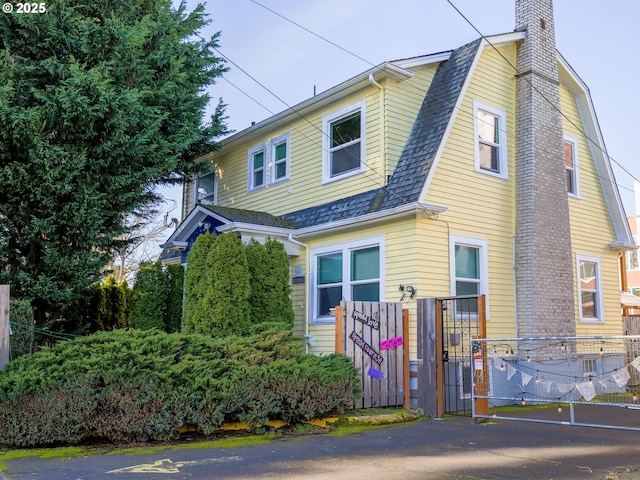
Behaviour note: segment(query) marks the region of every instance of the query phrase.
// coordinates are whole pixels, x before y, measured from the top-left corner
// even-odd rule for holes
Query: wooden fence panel
[[[353,359],[355,365],[361,373],[363,395],[356,407],[361,408],[396,406],[409,406],[408,383],[409,374],[408,355],[409,340],[408,335],[408,312],[404,311],[401,303],[369,302],[358,302],[348,301],[342,303],[336,310],[336,316],[342,317],[336,319],[336,350]]]

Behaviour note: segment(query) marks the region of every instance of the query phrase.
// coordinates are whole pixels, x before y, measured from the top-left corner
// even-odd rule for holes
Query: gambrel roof
[[[276,216],[265,213],[217,206],[201,206],[227,219],[228,223],[256,226],[265,229],[276,229],[280,232],[288,230],[297,236],[374,219],[380,219],[397,214],[414,214],[418,211],[440,213],[447,207],[421,204],[438,162],[438,158],[447,138],[466,88],[483,49],[496,47],[524,39],[524,32],[515,32],[478,39],[450,52],[443,52],[429,56],[384,63],[321,95],[322,99],[314,98],[291,109],[295,114],[305,108],[318,108],[323,99],[349,91],[359,82],[364,82],[367,76],[379,74],[408,77],[411,72],[403,67],[413,64],[440,62],[417,115],[405,145],[387,185],[330,202]],[[561,80],[576,97],[583,114],[591,149],[599,174],[616,237],[610,247],[623,250],[633,244],[622,204],[600,132],[588,89],[562,57],[558,54],[559,69]],[[225,143],[233,143],[282,125],[292,113],[283,112],[229,138]],[[191,213],[165,245],[170,246],[186,234],[182,227],[192,215]]]

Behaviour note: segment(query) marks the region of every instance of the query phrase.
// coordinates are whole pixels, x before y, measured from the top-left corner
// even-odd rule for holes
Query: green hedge
[[[182,427],[195,427],[208,435],[223,423],[238,421],[261,425],[268,419],[280,419],[292,424],[351,408],[360,395],[359,376],[350,359],[339,355],[315,357],[301,353],[299,340],[294,338],[290,330],[276,324],[255,325],[252,335],[240,337],[212,338],[200,335],[168,334],[157,331],[125,331],[101,332],[71,341],[9,363],[0,374],[0,443],[11,446],[27,446],[73,444],[92,439],[120,442],[167,440],[177,438]]]
[[[25,355],[31,355],[35,339],[34,328],[35,324],[33,310],[29,301],[20,299],[10,299],[10,321],[12,324],[12,334],[10,337],[10,359],[13,360]]]

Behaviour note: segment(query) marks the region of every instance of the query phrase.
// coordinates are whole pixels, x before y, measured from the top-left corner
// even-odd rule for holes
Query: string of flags
[[[628,370],[629,365],[633,367],[640,373],[640,357],[635,358],[631,363],[606,373],[598,374],[590,372],[588,378],[581,376],[572,378],[562,374],[563,377],[571,378],[572,382],[566,382],[545,378],[554,376],[554,372],[544,372],[529,366],[516,367],[517,363],[501,357],[494,351],[492,360],[494,368],[500,371],[506,371],[507,380],[510,380],[519,373],[521,388],[525,389],[535,377],[535,384],[539,385],[546,394],[550,395],[554,386],[560,394],[560,397],[549,397],[557,400],[565,396],[573,390],[577,390],[587,402],[591,400],[596,396],[596,384],[606,390],[615,385],[620,388],[625,387],[631,377]]]

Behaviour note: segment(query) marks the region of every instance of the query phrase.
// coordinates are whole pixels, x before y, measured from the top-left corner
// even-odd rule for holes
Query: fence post
[[[344,334],[343,313],[343,309],[342,304],[335,307],[335,353],[344,353]]]
[[[9,341],[10,337],[9,318],[10,292],[9,285],[0,285],[0,369],[3,369],[9,360]]]

